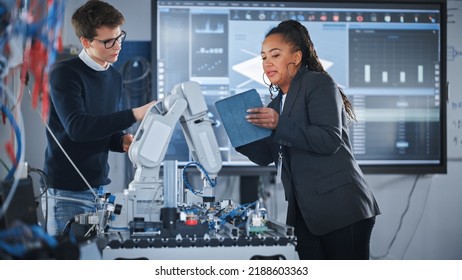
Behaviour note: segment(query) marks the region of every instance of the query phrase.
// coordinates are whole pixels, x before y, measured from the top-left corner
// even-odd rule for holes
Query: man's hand
[[[124,152],[128,152],[130,146],[133,141],[134,137],[132,134],[125,134],[122,139],[122,143],[123,149]]]
[[[133,114],[135,118],[137,121],[141,121],[144,117],[146,113],[150,106],[157,102],[154,100],[142,106],[135,108],[132,109]]]

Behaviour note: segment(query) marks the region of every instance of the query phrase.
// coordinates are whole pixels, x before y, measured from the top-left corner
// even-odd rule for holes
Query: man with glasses
[[[122,76],[112,65],[118,58],[127,33],[120,29],[125,20],[122,14],[108,3],[97,0],[90,0],[75,11],[72,17],[73,28],[83,47],[78,57],[56,63],[50,73],[50,85],[51,107],[49,118],[49,129],[46,133],[48,146],[46,150],[44,171],[47,175],[49,191],[55,198],[48,231],[58,235],[67,230],[69,224],[77,214],[94,211],[99,204],[97,198],[99,194],[104,193],[103,187],[111,182],[108,176],[109,171],[108,158],[109,151],[127,152],[134,136],[123,131],[143,118],[152,102],[138,108],[124,109],[120,107],[122,99]]]

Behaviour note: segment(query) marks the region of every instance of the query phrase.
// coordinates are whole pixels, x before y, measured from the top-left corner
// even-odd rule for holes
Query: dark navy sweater
[[[57,63],[50,72],[50,95],[51,99],[49,121],[49,127],[73,162],[93,188],[108,184],[112,181],[107,177],[109,172],[108,157],[109,151],[122,152],[122,142],[123,130],[129,128],[136,120],[131,109],[120,110],[120,106],[122,99],[122,78],[119,72],[111,66],[105,71],[95,71],[84,63],[81,58],[77,57],[69,60]],[[81,177],[66,157],[48,131],[46,132],[48,145],[45,154],[45,162],[44,171],[47,175],[50,187],[74,191],[88,190],[87,186]]]

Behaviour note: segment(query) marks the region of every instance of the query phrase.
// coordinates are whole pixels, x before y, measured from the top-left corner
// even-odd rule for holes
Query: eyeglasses
[[[120,35],[115,38],[104,40],[93,39],[103,44],[106,49],[110,49],[114,47],[115,43],[117,42],[120,44],[122,44],[124,41],[126,37],[126,32],[122,30]]]

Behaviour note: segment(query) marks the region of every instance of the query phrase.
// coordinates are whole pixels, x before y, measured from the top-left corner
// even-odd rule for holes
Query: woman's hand
[[[261,107],[257,108],[252,108],[247,110],[247,114],[248,113],[246,117],[247,121],[255,125],[262,127],[271,129],[275,129],[277,126],[279,119],[279,115],[274,109],[266,107]]]

